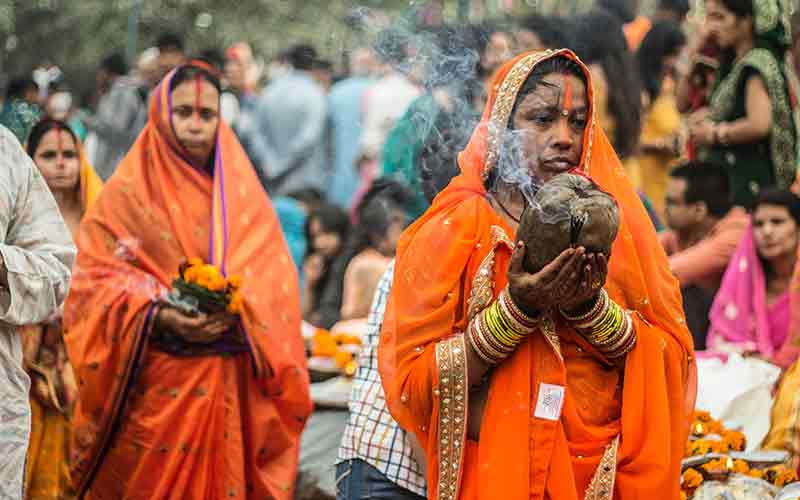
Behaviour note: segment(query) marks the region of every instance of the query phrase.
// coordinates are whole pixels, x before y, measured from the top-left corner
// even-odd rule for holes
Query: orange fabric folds
[[[249,161],[230,128],[220,122],[212,176],[202,168],[189,163],[171,128],[169,87],[174,71],[153,91],[148,124],[83,221],[77,242],[79,254],[64,315],[67,347],[79,386],[70,457],[73,479],[86,498],[290,498],[298,460],[299,435],[312,408],[301,335],[298,283],[277,219]],[[194,256],[214,263],[229,274],[243,276],[241,326],[247,340],[248,353],[179,357],[154,349],[147,340],[160,297],[167,292],[181,262]]]
[[[390,411],[403,427],[415,433],[428,453],[429,497],[475,499],[633,499],[678,497],[680,466],[694,402],[695,374],[691,336],[685,326],[679,289],[646,213],[604,133],[597,127],[590,90],[590,123],[585,134],[581,169],[619,201],[622,226],[613,247],[607,291],[616,302],[632,311],[639,341],[620,370],[606,361],[554,313],[541,331],[531,335],[512,356],[490,371],[489,391],[478,443],[466,441],[465,422],[468,417],[469,390],[466,381],[464,333],[471,315],[485,295],[484,305],[496,297],[506,284],[505,275],[513,246],[513,233],[489,204],[482,179],[495,160],[517,92],[538,62],[561,56],[578,61],[590,82],[589,70],[568,50],[523,54],[506,64],[495,77],[483,119],[459,160],[461,173],[436,199],[430,209],[404,233],[398,248],[394,283],[382,332],[378,361]],[[536,416],[537,401],[549,384],[566,388],[561,416],[554,421]]]

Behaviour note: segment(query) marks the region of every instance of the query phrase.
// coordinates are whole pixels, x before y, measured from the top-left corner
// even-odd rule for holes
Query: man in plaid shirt
[[[336,475],[337,499],[344,500],[363,498],[373,498],[420,499],[426,496],[426,482],[423,468],[417,459],[418,454],[414,452],[416,438],[399,427],[392,417],[387,408],[378,370],[377,352],[381,327],[393,276],[394,262],[383,276],[378,286],[369,317],[368,326],[359,360],[359,368],[354,378],[354,385],[349,404],[350,418],[344,432],[339,452]]]
[[[387,407],[378,369],[377,353],[381,328],[393,278],[394,266],[393,262],[383,276],[377,288],[368,320],[368,325],[349,403],[350,417],[343,436],[336,467],[337,500],[382,499],[416,500],[426,498],[425,455],[415,437],[401,429],[392,417]],[[462,113],[439,111],[433,116],[422,117],[422,124],[414,130],[420,134],[415,168],[421,182],[421,188],[429,202],[442,190],[459,171],[455,157],[465,143],[471,128]],[[415,100],[407,113],[419,119],[421,104]],[[434,99],[429,93],[417,100]]]

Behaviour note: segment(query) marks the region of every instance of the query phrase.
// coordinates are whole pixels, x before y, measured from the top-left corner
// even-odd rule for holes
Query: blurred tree
[[[232,3],[215,0],[139,0],[136,48],[138,52],[152,45],[160,33],[170,31],[183,35],[189,54],[211,47],[221,49],[236,41],[248,41],[257,53],[268,60],[292,43],[302,41],[311,42],[336,65],[349,49],[369,42],[382,23],[406,22],[432,1],[442,1],[446,20],[456,21],[459,0],[238,0]],[[91,92],[97,64],[103,56],[113,51],[125,53],[128,40],[128,22],[138,0],[0,0],[0,74],[4,77],[30,71],[43,63],[54,63],[64,71],[67,81],[81,93]],[[587,8],[593,0],[514,0],[505,14],[510,17],[535,11],[568,15]],[[471,0],[491,8],[483,8],[484,15],[500,15],[498,0]]]

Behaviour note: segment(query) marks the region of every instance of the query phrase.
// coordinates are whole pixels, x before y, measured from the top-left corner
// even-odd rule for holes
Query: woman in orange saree
[[[172,70],[154,91],[149,110],[149,122],[80,226],[78,259],[64,315],[66,344],[79,386],[72,436],[71,472],[81,497],[141,499],[291,498],[298,457],[299,435],[312,408],[300,328],[298,282],[276,217],[248,159],[228,126],[219,119],[219,81],[211,69],[198,61]],[[238,318],[225,313],[191,318],[166,305],[163,298],[182,261],[197,257],[216,266],[225,274],[242,276],[243,307]]]
[[[26,464],[25,489],[26,498],[42,500],[72,498],[68,466],[70,416],[77,389],[62,337],[61,317],[43,323],[24,327],[22,338],[25,368],[31,379],[31,435]],[[61,214],[75,239],[80,219],[96,199],[102,187],[102,182],[88,162],[78,139],[65,122],[45,118],[35,125],[29,133],[26,149],[45,179],[58,204]]]
[[[642,204],[603,132],[596,125],[590,73],[571,51],[561,50],[523,54],[505,64],[495,77],[483,119],[458,161],[462,172],[434,202],[430,209],[404,233],[398,246],[395,279],[381,337],[379,365],[389,408],[401,426],[415,433],[427,452],[429,497],[440,499],[549,499],[553,500],[679,498],[680,466],[694,404],[695,368],[691,336],[685,327],[679,289]],[[576,157],[530,158],[528,169],[541,180],[547,180],[542,171],[579,171],[616,198],[620,209],[620,230],[612,248],[605,288],[608,298],[626,310],[637,343],[621,357],[611,359],[559,313],[541,309],[539,328],[522,340],[511,354],[488,371],[477,357],[472,335],[475,320],[510,294],[514,303],[513,288],[501,294],[511,280],[518,279],[516,264],[524,247],[512,243],[519,215],[498,202],[501,193],[488,191],[485,185],[497,167],[513,131],[510,127],[515,110],[533,123],[561,130],[578,125],[576,147],[563,148]],[[561,80],[539,75],[540,88],[555,89],[558,103],[534,102],[534,109],[519,105],[518,96],[536,67],[553,63],[556,58],[576,69],[581,77]],[[597,255],[590,266],[591,288],[603,286],[603,258]],[[481,387],[481,371],[488,386],[483,408],[471,389]],[[573,259],[582,249],[571,249],[546,267],[545,271],[570,252]],[[575,273],[565,278],[575,285]]]

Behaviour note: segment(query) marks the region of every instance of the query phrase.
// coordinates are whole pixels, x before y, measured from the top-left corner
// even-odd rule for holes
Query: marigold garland
[[[696,468],[687,468],[683,473],[681,479],[681,500],[687,500],[692,498],[697,488],[707,480],[719,480],[733,473],[740,474],[766,481],[780,488],[799,480],[796,471],[782,464],[762,469],[752,467],[744,460],[732,459],[727,453],[744,451],[746,447],[746,436],[741,432],[726,429],[721,422],[712,418],[708,411],[695,411],[692,420],[692,438],[686,444],[685,453],[687,457],[698,456],[715,453],[724,455],[709,461]]]
[[[315,357],[321,357],[332,358],[336,366],[347,376],[353,376],[357,368],[357,364],[352,349],[347,349],[347,346],[361,346],[361,339],[357,336],[345,333],[332,333],[323,329],[317,329],[311,340],[311,355]]]

